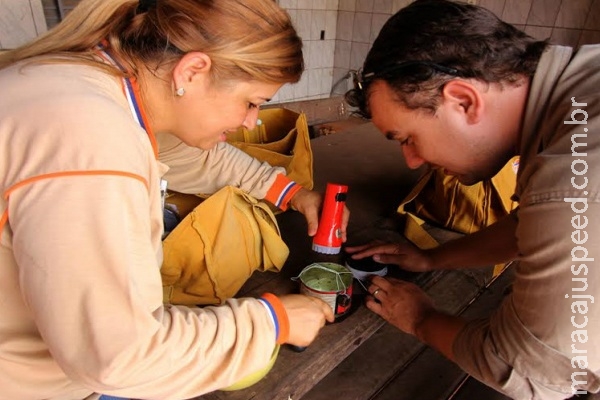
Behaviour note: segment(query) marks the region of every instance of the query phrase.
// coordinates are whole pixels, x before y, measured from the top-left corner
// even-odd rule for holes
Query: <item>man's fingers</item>
[[[352,257],[358,259],[360,259],[371,256],[374,256],[374,259],[383,256],[399,256],[403,255],[398,244],[388,243],[375,242],[363,247],[359,250],[355,251]]]
[[[371,279],[371,287],[370,292],[372,293],[378,288],[379,288],[386,293],[389,293],[393,286],[399,284],[405,284],[406,282],[398,279],[390,277],[389,278],[385,277],[385,278],[380,276],[374,275]]]
[[[374,298],[367,298],[366,303],[367,308],[372,311],[378,315],[382,316],[382,310],[383,308],[381,304],[373,299]]]
[[[345,251],[349,253],[357,253],[369,248],[370,246],[371,248],[372,244],[363,244],[365,245],[353,246],[347,246],[345,247]]]

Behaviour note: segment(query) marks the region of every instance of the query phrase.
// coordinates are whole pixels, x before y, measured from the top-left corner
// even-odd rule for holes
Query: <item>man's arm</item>
[[[431,269],[449,269],[477,267],[496,264],[511,261],[517,258],[518,254],[517,242],[515,234],[518,222],[518,218],[515,211],[492,225],[472,234],[445,243],[429,251],[431,262]]]
[[[450,241],[430,250],[422,250],[412,244],[403,242],[393,243],[374,242],[360,246],[350,246],[344,249],[356,259],[372,256],[375,261],[386,264],[396,264],[401,268],[409,271],[422,272],[438,269],[453,269],[478,267],[502,263],[516,259],[518,255],[517,243],[515,234],[517,223],[517,214],[513,212],[494,224],[475,233]]]

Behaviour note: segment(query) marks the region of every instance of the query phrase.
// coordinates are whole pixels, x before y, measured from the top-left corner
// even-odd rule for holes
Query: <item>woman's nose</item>
[[[255,107],[250,109],[249,109],[243,122],[242,125],[249,130],[251,130],[255,128],[257,124],[259,107]]]
[[[410,169],[416,169],[423,165],[426,161],[417,154],[416,150],[413,146],[407,145],[402,147],[403,154],[407,165]]]

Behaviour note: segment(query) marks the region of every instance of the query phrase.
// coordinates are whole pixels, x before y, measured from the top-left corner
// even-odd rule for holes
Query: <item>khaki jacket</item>
[[[600,388],[600,303],[600,251],[597,244],[600,239],[600,89],[600,45],[582,47],[576,52],[567,47],[550,47],[542,57],[531,85],[521,136],[520,165],[517,181],[516,198],[519,202],[517,236],[519,255],[512,292],[490,320],[472,322],[457,337],[454,346],[456,361],[472,375],[516,399],[567,399],[577,391],[599,392]],[[572,123],[575,119],[586,123]]]
[[[0,229],[0,399],[81,399],[95,392],[133,398],[178,399],[193,397],[231,384],[268,363],[275,344],[275,328],[267,309],[256,299],[228,300],[225,306],[203,308],[163,306],[161,276],[163,223],[159,182],[168,167],[157,161],[147,134],[132,118],[119,80],[87,66],[46,64],[0,70]],[[231,182],[259,197],[266,196],[280,172],[260,163],[229,146],[221,145],[205,154],[193,172],[179,168],[190,164],[191,159],[180,161],[165,147],[165,160],[175,167],[166,175],[174,189],[206,192]]]

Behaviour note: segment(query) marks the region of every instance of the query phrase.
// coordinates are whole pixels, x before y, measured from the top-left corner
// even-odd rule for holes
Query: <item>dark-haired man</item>
[[[600,251],[596,244],[600,238],[600,177],[596,172],[600,167],[600,44],[577,49],[549,45],[544,41],[537,41],[482,8],[444,0],[418,0],[397,13],[385,24],[368,55],[357,88],[347,96],[390,139],[400,142],[408,165],[414,168],[426,163],[443,168],[445,172],[457,176],[463,184],[472,184],[492,177],[515,155],[521,156],[515,196],[520,205],[514,213],[488,228],[426,252],[405,244],[369,244],[348,249],[357,258],[373,255],[379,261],[415,271],[474,267],[515,260],[516,275],[512,291],[489,319],[470,321],[440,313],[417,286],[403,281],[374,277],[367,306],[392,324],[439,350],[479,380],[516,399],[565,399],[576,393],[600,391],[600,305],[594,302],[600,295]]]

